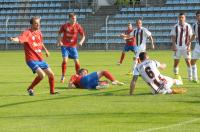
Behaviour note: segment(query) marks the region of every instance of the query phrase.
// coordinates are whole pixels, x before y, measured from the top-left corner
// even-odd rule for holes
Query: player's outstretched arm
[[[18,37],[9,37],[8,40],[12,41],[10,42],[15,42],[19,43],[19,41]]]
[[[132,80],[130,84],[130,95],[133,95],[134,93],[135,86],[138,78],[138,75],[134,75]]]

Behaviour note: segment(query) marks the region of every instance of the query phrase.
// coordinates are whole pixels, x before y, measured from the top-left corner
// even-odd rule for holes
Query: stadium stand
[[[117,6],[101,7],[96,12],[89,6],[78,7],[69,4],[69,0],[1,0],[0,3],[0,50],[6,42],[6,37],[14,36],[18,34],[23,30],[29,26],[29,20],[31,16],[39,16],[42,18],[41,25],[44,38],[46,44],[55,46],[57,33],[61,24],[65,23],[68,18],[67,14],[70,12],[75,12],[78,18],[78,22],[81,23],[86,30],[87,35],[87,39],[85,48],[88,49],[96,47],[95,49],[104,49],[105,46],[102,46],[102,44],[107,44],[114,49],[118,49],[123,46],[124,40],[118,37],[126,28],[127,23],[130,22],[134,24],[136,19],[141,18],[143,19],[143,26],[147,28],[151,31],[157,45],[161,46],[164,45],[170,46],[170,31],[172,27],[177,21],[177,15],[181,12],[185,12],[187,15],[187,22],[194,23],[195,19],[195,12],[200,9],[200,0],[167,0],[161,5],[153,6],[149,4],[144,6],[125,6],[118,8]],[[108,25],[106,29],[105,22],[106,18],[109,14]],[[6,19],[8,19],[8,26],[6,29]],[[7,41],[10,46],[14,44]],[[5,33],[7,28],[7,34]]]
[[[124,43],[125,42],[116,35],[118,35],[122,33],[127,28],[126,24],[130,22],[134,24],[137,19],[140,18],[143,20],[143,26],[147,28],[151,31],[154,38],[155,42],[160,49],[163,45],[168,47],[168,49],[171,44],[170,32],[172,27],[176,22],[177,24],[177,17],[180,12],[185,12],[187,16],[187,22],[191,24],[193,24],[195,20],[195,12],[200,9],[200,1],[198,0],[167,0],[165,4],[161,7],[155,6],[157,7],[125,7],[121,8],[119,13],[115,15],[111,16],[108,22],[107,35],[106,32],[106,27],[104,26],[102,27],[100,32],[94,34],[93,37],[88,40],[88,44],[93,44],[101,42],[103,43],[114,44]],[[106,34],[108,39],[106,41]]]
[[[42,20],[41,21],[41,29],[43,33],[45,43],[55,45],[57,38],[57,33],[61,24],[63,24],[67,21],[69,12],[75,12],[77,15],[78,21],[82,21],[82,19],[85,19],[88,14],[92,13],[92,8],[85,7],[79,8],[73,7],[69,7],[68,0],[1,0],[0,3],[0,8],[1,6],[0,13],[0,45],[4,45],[6,41],[6,38],[20,34],[21,31],[29,27],[29,19],[33,16],[40,16]],[[6,33],[6,19],[8,19],[8,23],[7,34]],[[12,45],[13,43],[7,41],[8,45]]]

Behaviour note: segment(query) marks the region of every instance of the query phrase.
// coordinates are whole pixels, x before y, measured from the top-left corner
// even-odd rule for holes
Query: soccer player
[[[197,72],[197,69],[196,62],[200,57],[200,10],[196,12],[196,16],[197,22],[194,24],[192,30],[193,28],[193,34],[189,42],[187,43],[191,43],[196,37],[196,42],[195,47],[192,53],[192,57],[191,64],[192,68],[193,82],[198,83],[199,83]]]
[[[80,69],[77,74],[71,76],[71,78],[68,84],[68,87],[71,88],[76,88],[93,89],[97,89],[107,87],[109,85],[107,81],[100,81],[100,78],[104,77],[108,79],[112,82],[113,85],[124,85],[124,83],[117,81],[110,72],[105,70],[96,72],[91,72],[93,73],[88,74],[88,70],[86,69]]]
[[[150,60],[146,52],[142,52],[139,54],[139,58],[141,62],[141,63],[137,65],[135,69],[133,78],[130,84],[130,95],[134,95],[133,94],[138,77],[140,74],[143,79],[151,88],[153,94],[169,94],[182,93],[186,91],[183,89],[172,89],[170,88],[174,85],[172,84],[181,85],[183,84],[182,81],[177,79],[173,79],[169,77],[161,75],[158,69],[158,68],[162,69],[166,68],[166,64],[162,64],[154,60]]]
[[[82,46],[83,43],[85,39],[85,34],[83,29],[80,24],[78,24],[76,16],[74,13],[69,13],[69,16],[70,22],[62,25],[58,33],[58,43],[57,41],[58,46],[61,46],[61,50],[63,59],[62,64],[62,73],[61,82],[64,83],[67,66],[67,64],[68,58],[73,59],[75,63],[75,69],[77,73],[80,68],[80,65],[78,57],[77,46],[77,42],[78,44],[78,45]],[[78,42],[78,34],[80,34],[81,38],[82,39]]]
[[[121,65],[123,61],[125,56],[125,52],[131,51],[134,52],[135,55],[137,52],[137,47],[135,41],[135,37],[134,36],[130,36],[130,34],[133,30],[133,28],[131,23],[128,23],[128,29],[124,32],[126,33],[122,33],[120,36],[126,41],[126,45],[124,47],[123,52],[122,50],[120,61],[119,60],[118,65]]]
[[[174,73],[177,78],[180,78],[179,74],[179,70],[178,66],[181,56],[183,56],[187,65],[188,76],[188,80],[190,81],[192,80],[192,76],[191,59],[191,43],[188,43],[193,34],[192,32],[192,28],[191,28],[190,24],[186,23],[186,17],[184,13],[180,13],[178,17],[179,22],[176,24],[174,26],[171,31],[172,41],[172,46],[174,53]]]
[[[27,90],[30,96],[33,96],[34,94],[33,89],[34,91],[34,87],[45,77],[45,73],[48,76],[49,80],[50,90],[50,94],[55,94],[58,92],[54,92],[54,74],[50,67],[48,65],[43,59],[42,52],[43,48],[45,51],[47,56],[49,56],[49,52],[48,51],[45,47],[43,43],[43,39],[42,34],[40,30],[40,18],[38,17],[32,17],[30,20],[31,28],[24,31],[17,37],[13,37],[9,38],[10,41],[17,42],[23,44],[24,48],[26,62],[27,64],[33,72],[33,73],[37,73],[37,75],[36,77],[28,88]]]
[[[142,20],[140,19],[139,18],[136,22],[136,27],[138,28],[134,29],[134,30],[131,34],[132,37],[133,35],[136,39],[136,44],[138,47],[138,51],[136,55],[136,59],[135,57],[133,64],[133,68],[131,69],[135,69],[136,66],[138,62],[139,54],[140,52],[144,52],[146,51],[146,47],[147,39],[149,39],[150,40],[152,49],[156,48],[155,47],[154,43],[153,38],[150,31],[147,29],[143,27],[142,26]],[[132,74],[131,72],[130,74]]]

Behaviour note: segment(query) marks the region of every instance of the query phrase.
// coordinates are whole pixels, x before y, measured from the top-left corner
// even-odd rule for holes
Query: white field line
[[[152,128],[144,130],[138,131],[136,132],[151,132],[157,130],[165,129],[172,128],[178,126],[182,126],[193,122],[198,121],[200,120],[200,118],[194,118],[194,119],[182,122],[176,123],[177,124],[173,124],[166,126],[162,127]]]

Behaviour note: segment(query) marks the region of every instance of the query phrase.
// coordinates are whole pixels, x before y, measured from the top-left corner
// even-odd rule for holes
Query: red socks
[[[80,64],[79,63],[75,63],[75,69],[77,74],[79,70],[80,68]]]
[[[38,75],[33,81],[31,85],[30,84],[29,89],[32,89],[42,80]]]
[[[65,62],[63,62],[62,65],[62,76],[65,76],[66,71],[67,67],[67,63]]]
[[[49,83],[50,89],[50,93],[54,93],[54,86],[55,82],[54,84],[55,80],[54,82],[54,76],[50,76],[52,77],[49,77]]]
[[[121,65],[123,61],[124,60],[125,54],[126,53],[122,52],[120,60]]]
[[[103,71],[102,75],[103,73],[103,77],[104,76],[111,81],[114,81],[115,79],[110,72],[107,71]]]

